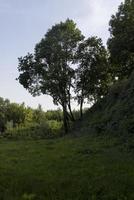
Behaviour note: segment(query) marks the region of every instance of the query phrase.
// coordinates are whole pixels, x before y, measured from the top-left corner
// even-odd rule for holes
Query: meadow
[[[58,139],[38,140],[18,140],[0,139],[0,200],[121,200],[134,199],[134,138],[130,138],[101,135],[95,136],[91,134],[80,137],[82,136],[77,137],[73,136],[67,136]]]

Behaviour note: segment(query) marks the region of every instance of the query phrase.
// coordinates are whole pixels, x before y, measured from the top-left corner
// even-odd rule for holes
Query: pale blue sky
[[[24,102],[29,106],[36,107],[40,103],[45,110],[57,108],[53,104],[52,100],[49,96],[33,97],[14,79],[18,76],[17,67],[18,62],[17,58],[21,56],[25,56],[29,52],[33,52],[34,47],[36,43],[40,41],[40,40],[49,28],[54,24],[64,20],[68,18],[73,19],[86,37],[93,35],[96,35],[102,38],[105,44],[109,36],[108,27],[108,23],[112,14],[114,14],[117,10],[118,6],[123,0],[0,0],[0,95],[1,97],[10,99],[13,102],[19,103]]]

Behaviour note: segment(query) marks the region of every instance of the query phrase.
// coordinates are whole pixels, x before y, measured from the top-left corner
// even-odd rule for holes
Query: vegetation
[[[3,137],[14,138],[39,138],[52,138],[60,136],[63,134],[63,125],[62,121],[63,117],[61,110],[44,112],[41,107],[40,104],[37,109],[33,109],[29,107],[26,107],[24,104],[10,103],[10,101],[6,99],[0,98],[0,121],[0,131]]]
[[[99,100],[107,95],[110,87],[117,80],[129,78],[133,70],[134,60],[134,43],[133,45],[134,37],[134,0],[125,0],[125,2],[120,5],[117,13],[113,15],[110,21],[110,37],[107,42],[108,46],[108,52],[103,44],[101,39],[96,37],[96,36],[85,39],[80,30],[76,26],[76,25],[72,20],[68,19],[64,22],[55,25],[46,33],[44,37],[35,47],[34,54],[27,53],[29,54],[27,56],[19,58],[19,65],[18,69],[20,74],[18,78],[19,82],[33,95],[46,94],[52,96],[54,103],[62,106],[64,127],[65,133],[69,131],[70,122],[75,120],[71,107],[71,99],[76,100],[80,106],[80,115],[82,119],[83,105],[85,100],[95,103]]]
[[[84,102],[85,98],[89,101],[95,101],[95,102],[107,94],[108,90],[109,78],[109,74],[108,57],[107,52],[105,48],[102,43],[102,40],[97,38],[98,37],[91,37],[86,40],[79,45],[76,55],[76,59],[78,63],[78,67],[76,71],[76,80],[75,78],[76,86],[76,90],[75,91],[77,95],[77,99],[79,104],[80,104],[80,114],[82,118],[82,109]]]
[[[110,32],[111,36],[109,40],[108,41],[108,46],[110,53],[110,57],[112,65],[112,73],[114,73],[114,76],[118,77],[121,79],[123,79],[125,77],[129,77],[133,70],[134,60],[134,1],[132,0],[125,0],[119,7],[118,12],[114,15],[112,17],[110,21]]]
[[[18,141],[0,140],[0,198],[6,200],[49,200],[57,200],[55,199],[64,200],[79,200],[87,199],[96,200],[112,200],[114,199],[129,200],[134,198],[134,160],[133,158],[134,150],[133,146],[134,138],[130,138],[129,141],[110,135],[109,136],[103,135],[99,136],[90,134],[86,136],[75,138],[69,136],[60,139],[50,140]],[[85,132],[81,132],[82,136]]]
[[[19,65],[18,69],[20,73],[19,82],[27,89],[28,89],[31,94],[35,95],[39,95],[40,93],[45,94],[52,95],[53,101],[56,105],[60,104],[63,109],[63,117],[65,132],[68,132],[68,119],[74,120],[73,114],[71,108],[71,96],[72,80],[74,75],[74,71],[71,66],[74,58],[74,53],[76,48],[78,44],[83,38],[80,31],[76,28],[76,24],[71,20],[67,19],[65,23],[61,23],[54,26],[47,32],[45,36],[41,41],[41,42],[36,45],[34,55],[29,54],[23,58],[19,58]]]
[[[108,95],[103,99],[96,104],[90,109],[86,115],[86,118],[87,124],[85,124],[86,128],[88,127],[88,131],[90,128],[91,132],[99,133],[100,134],[106,132],[107,134],[116,135],[124,135],[128,137],[134,133],[134,108],[133,104],[134,100],[134,90],[133,92],[134,84],[134,74],[133,72],[129,79],[125,80],[122,80],[122,82],[119,82],[113,85]]]
[[[35,47],[34,54],[28,54],[27,56],[19,58],[19,65],[18,69],[20,74],[18,78],[19,82],[33,95],[45,94],[49,95],[53,98],[53,102],[57,105],[62,105],[64,127],[65,133],[67,133],[70,125],[70,121],[75,121],[71,107],[71,102],[72,98],[78,99],[78,104],[80,104],[80,114],[82,118],[82,109],[85,97],[90,100],[92,96],[96,100],[107,94],[108,85],[109,81],[108,58],[106,49],[103,45],[101,40],[96,37],[92,37],[84,41],[84,37],[78,28],[76,28],[76,24],[71,20],[67,19],[64,23],[57,24],[50,29],[48,31],[43,39]],[[79,67],[75,70],[73,65],[77,63]],[[75,92],[75,97],[71,96]]]
[[[101,39],[95,36],[85,39],[81,32],[73,21],[69,19],[53,26],[48,31],[44,37],[35,47],[34,54],[29,53],[24,57],[19,58],[19,75],[18,80],[33,96],[44,94],[52,96],[54,103],[61,106],[62,110],[44,112],[40,104],[37,109],[26,107],[24,103],[20,104],[12,103],[6,99],[0,98],[0,199],[3,200],[57,200],[85,200],[89,199],[94,200],[134,200],[134,194],[134,130],[134,74],[133,70],[134,60],[134,0],[126,0],[119,7],[118,12],[110,19],[110,31],[111,35],[108,41],[108,51],[104,46]],[[80,111],[72,111],[71,104],[72,100],[76,100],[80,106]],[[83,114],[83,105],[86,100],[94,105]],[[65,136],[63,132],[71,134]]]

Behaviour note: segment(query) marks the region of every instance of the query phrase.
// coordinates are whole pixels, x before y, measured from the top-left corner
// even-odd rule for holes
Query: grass
[[[133,137],[129,140],[118,138],[120,137],[104,136],[96,136],[91,135],[74,138],[70,136],[53,140],[42,140],[16,141],[0,139],[0,200],[125,200],[134,200],[134,152]]]

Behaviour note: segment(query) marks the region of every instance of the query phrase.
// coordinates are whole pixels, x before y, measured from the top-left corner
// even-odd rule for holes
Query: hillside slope
[[[134,72],[131,77],[127,80],[125,80],[119,83],[116,83],[111,89],[106,97],[96,104],[86,113],[82,123],[80,126],[81,126],[81,132],[104,133],[121,134],[132,134],[134,131]]]

